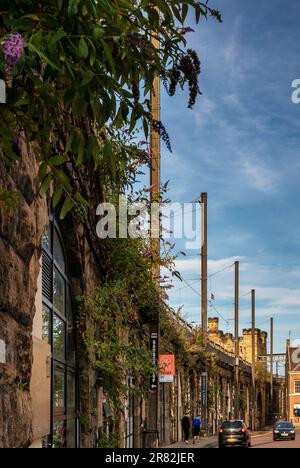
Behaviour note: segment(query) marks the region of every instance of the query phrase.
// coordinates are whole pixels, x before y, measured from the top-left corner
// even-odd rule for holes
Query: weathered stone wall
[[[18,191],[21,195],[20,204],[17,210],[9,212],[0,209],[0,448],[15,447],[29,447],[32,441],[32,408],[30,390],[30,385],[33,356],[32,332],[38,276],[40,268],[41,246],[42,237],[48,223],[48,209],[47,202],[39,196],[36,181],[38,170],[38,164],[31,148],[21,141],[20,146],[21,160],[9,171],[0,165],[0,190]],[[61,228],[66,245],[70,278],[74,297],[84,295],[94,295],[95,289],[99,284],[99,266],[87,240],[86,232],[81,223],[76,221],[76,217],[70,216],[62,223]],[[98,399],[95,373],[89,368],[79,340],[81,408],[83,425],[81,434],[83,447],[94,447],[98,424]]]
[[[35,309],[35,299],[39,269],[39,262],[41,251],[41,238],[48,221],[46,202],[39,197],[35,181],[38,169],[37,163],[31,148],[27,147],[24,141],[20,143],[21,160],[16,165],[13,171],[8,172],[2,165],[0,169],[0,189],[14,190],[20,192],[21,196],[19,209],[9,212],[0,211],[0,339],[4,348],[2,363],[0,363],[0,447],[27,447],[30,443],[32,438],[31,415],[31,400],[29,389],[32,361],[32,326]]]

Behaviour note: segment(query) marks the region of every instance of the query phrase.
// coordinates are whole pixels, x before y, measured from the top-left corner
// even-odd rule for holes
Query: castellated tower
[[[221,331],[219,329],[219,318],[209,318],[208,321],[208,329],[209,339],[214,343],[220,346],[230,353],[234,353],[234,342],[233,335],[229,333],[225,334]]]
[[[224,348],[230,353],[234,353],[235,349],[234,339],[233,335],[234,334],[228,333],[224,335]]]
[[[252,329],[243,329],[243,337],[240,341],[241,345],[241,352],[244,359],[249,362],[252,362]],[[257,361],[258,356],[263,356],[267,354],[267,341],[268,333],[264,332],[259,329],[255,329],[255,357]]]
[[[208,333],[214,335],[218,334],[219,328],[219,318],[209,318],[208,321]]]
[[[209,319],[208,320],[208,332],[210,340],[214,343],[220,346],[223,346],[224,334],[223,332],[219,330],[219,318],[211,318]]]
[[[229,353],[234,353],[234,348],[235,348],[233,335],[230,333],[225,334],[219,330],[219,318],[208,318],[208,335],[211,342],[223,348]],[[239,339],[240,351],[240,356],[246,361],[250,363],[252,362],[252,329],[243,329],[243,336]],[[265,356],[267,353],[267,342],[268,334],[260,329],[255,329],[255,357],[257,362],[259,356]]]

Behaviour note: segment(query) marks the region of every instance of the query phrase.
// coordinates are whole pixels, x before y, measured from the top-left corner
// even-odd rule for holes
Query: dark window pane
[[[42,447],[43,449],[47,449],[51,448],[51,442],[50,435],[49,435],[42,437]]]
[[[65,272],[65,257],[62,245],[58,234],[55,228],[54,231],[54,235],[53,252],[54,258],[57,263],[60,267],[63,272]]]
[[[65,323],[55,315],[54,314],[53,325],[53,350],[54,358],[62,360],[66,359],[65,358]]]
[[[48,344],[52,344],[50,342],[50,320],[51,314],[50,310],[47,306],[43,304],[43,319],[42,334],[42,338],[44,342],[45,340]]]
[[[42,244],[43,248],[47,249],[50,253],[51,252],[52,242],[52,226],[51,222],[50,222],[46,233],[44,235],[42,240]]]
[[[55,308],[62,314],[65,315],[65,281],[56,268],[54,268],[54,298],[53,300]]]
[[[74,323],[72,306],[71,299],[70,289],[71,288],[67,287],[67,302],[66,306],[67,318],[67,359],[69,363],[75,366],[76,359],[75,352],[75,336]]]
[[[53,448],[61,449],[66,447],[66,433],[65,422],[55,422],[53,426]]]
[[[67,379],[67,404],[68,412],[71,413],[76,411],[76,381],[74,373],[68,372]]]
[[[69,449],[76,448],[76,429],[77,421],[75,420],[68,420],[67,423],[66,442],[67,448]]]
[[[241,429],[243,426],[243,422],[239,421],[226,421],[228,422],[224,422],[222,426],[224,430],[225,429]]]
[[[60,413],[60,414],[65,412],[65,373],[63,369],[59,368],[56,366],[55,368],[54,366],[53,387],[53,404],[54,412],[56,413]]]

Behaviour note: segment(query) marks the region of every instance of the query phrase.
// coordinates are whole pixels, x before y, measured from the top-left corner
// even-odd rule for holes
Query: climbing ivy
[[[153,371],[151,356],[149,350],[149,337],[147,324],[151,318],[157,315],[159,308],[163,309],[156,283],[151,272],[151,262],[147,254],[148,247],[143,240],[121,239],[117,241],[108,241],[109,253],[105,280],[97,290],[94,297],[79,298],[79,317],[78,326],[90,364],[97,371],[98,384],[104,389],[114,414],[114,419],[118,418],[123,404],[128,395],[127,378],[131,376],[134,383],[130,391],[142,393],[147,390],[150,376]]]

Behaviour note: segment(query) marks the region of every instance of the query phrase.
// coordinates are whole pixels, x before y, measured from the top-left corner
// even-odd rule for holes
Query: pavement
[[[296,441],[281,441],[273,442],[273,434],[271,428],[266,428],[265,430],[251,433],[252,445],[252,449],[265,448],[263,449],[270,448],[300,448],[300,427],[296,431]],[[195,444],[191,441],[188,445],[181,443],[174,444],[168,447],[163,447],[170,449],[181,449],[190,450],[201,449],[218,448],[218,436],[202,438],[199,443]]]

